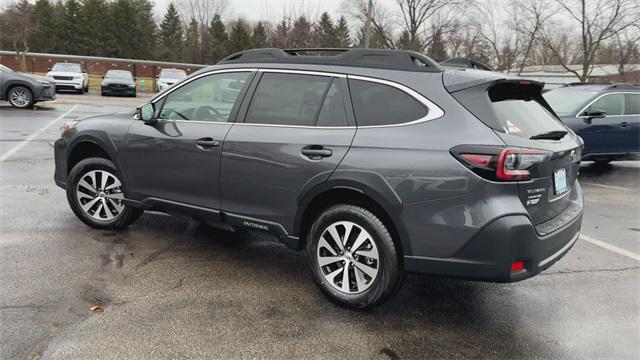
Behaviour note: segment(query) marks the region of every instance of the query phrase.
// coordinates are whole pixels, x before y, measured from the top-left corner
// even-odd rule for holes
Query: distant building
[[[579,82],[579,79],[573,74],[560,65],[538,65],[534,66],[529,66],[524,68],[520,76],[526,78],[538,81],[545,82],[545,89],[553,89],[571,83]],[[625,65],[625,76],[619,74],[618,64],[597,64],[592,66],[589,82],[627,82],[636,83],[640,82],[640,64]],[[579,72],[582,70],[582,65],[569,65],[570,68]]]

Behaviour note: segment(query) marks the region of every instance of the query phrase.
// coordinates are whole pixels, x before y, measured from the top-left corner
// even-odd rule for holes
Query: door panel
[[[623,135],[623,139],[622,150],[625,152],[640,153],[640,93],[626,94],[626,108],[624,117],[619,125],[624,134]]]
[[[252,73],[247,71],[228,71],[195,78],[168,92],[166,96],[157,103],[158,120],[151,125],[137,120],[132,125],[127,136],[126,151],[127,184],[133,200],[143,201],[151,198],[167,200],[181,206],[189,205],[210,209],[220,209],[220,160],[223,142],[231,127],[237,113],[238,106],[249,84]]]
[[[620,143],[624,137],[624,133],[620,125],[623,117],[625,105],[625,94],[621,93],[611,93],[601,97],[588,107],[585,111],[599,110],[606,111],[605,118],[594,118],[589,120],[582,118],[577,119],[577,121],[583,121],[584,127],[577,133],[585,140],[585,154],[606,154],[620,152]]]
[[[310,128],[278,127],[243,124],[236,124],[229,133],[225,141],[222,158],[221,192],[223,197],[222,206],[223,211],[277,223],[283,226],[287,232],[291,232],[301,190],[308,184],[319,184],[327,179],[346,153],[355,133],[355,128],[334,129],[328,128]],[[331,156],[313,159],[301,153],[311,145],[315,145],[331,151]]]

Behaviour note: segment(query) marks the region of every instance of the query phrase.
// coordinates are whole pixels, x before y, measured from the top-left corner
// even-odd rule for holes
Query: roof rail
[[[435,62],[427,56],[413,51],[403,50],[370,49],[352,48],[345,49],[341,48],[313,48],[293,49],[261,48],[238,52],[230,55],[217,63],[220,64],[247,63],[272,63],[305,64],[362,67],[421,72],[442,72],[442,68]],[[305,53],[338,53],[335,55],[304,55]]]
[[[607,87],[607,90],[616,89],[625,89],[636,90],[640,89],[640,86],[636,85],[638,84],[624,83],[614,83]]]

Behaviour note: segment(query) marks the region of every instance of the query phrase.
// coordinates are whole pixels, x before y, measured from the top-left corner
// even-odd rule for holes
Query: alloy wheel
[[[14,105],[18,107],[24,107],[28,105],[31,101],[32,96],[30,92],[26,88],[18,87],[11,90],[9,96],[10,102]]]
[[[377,247],[371,236],[364,228],[350,221],[340,221],[330,225],[325,229],[320,237],[317,248],[317,260],[324,278],[336,289],[346,294],[357,294],[369,289],[376,279],[380,268],[380,259]]]
[[[93,170],[83,175],[78,182],[76,189],[76,196],[82,210],[88,215],[96,220],[105,221],[112,221],[121,215],[125,208],[121,182],[116,176],[107,171],[101,170]]]

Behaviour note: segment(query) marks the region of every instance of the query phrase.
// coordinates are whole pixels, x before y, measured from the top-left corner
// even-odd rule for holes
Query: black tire
[[[13,87],[8,91],[7,95],[8,95],[7,99],[12,107],[20,109],[28,109],[32,107],[35,103],[33,93],[29,87],[25,86],[19,85]]]
[[[594,161],[596,165],[606,165],[610,163],[611,161],[610,159],[606,159],[602,158],[604,159],[598,159],[594,160]]]
[[[404,279],[404,272],[400,260],[400,255],[390,232],[377,215],[362,207],[351,205],[335,205],[322,212],[314,222],[308,234],[305,251],[307,262],[311,270],[313,279],[323,292],[331,301],[346,307],[360,309],[369,308],[382,303],[395,294],[400,288]],[[368,232],[378,251],[379,259],[377,264],[378,272],[376,277],[366,290],[358,293],[349,293],[339,290],[330,283],[319,264],[317,254],[320,238],[327,228],[331,225],[343,221],[347,221],[355,224]],[[349,276],[351,280],[355,281],[353,272]],[[353,246],[353,241],[349,242]]]
[[[110,160],[102,158],[88,158],[81,161],[75,165],[69,174],[66,188],[67,199],[72,210],[79,219],[91,227],[99,229],[121,229],[125,228],[137,220],[143,211],[125,204],[123,209],[113,220],[97,220],[82,209],[77,193],[78,184],[84,175],[92,171],[97,170],[106,171],[112,174],[122,182],[120,175],[116,167]]]
[[[85,90],[83,86],[81,89],[77,90],[77,93],[83,95],[85,92]]]

